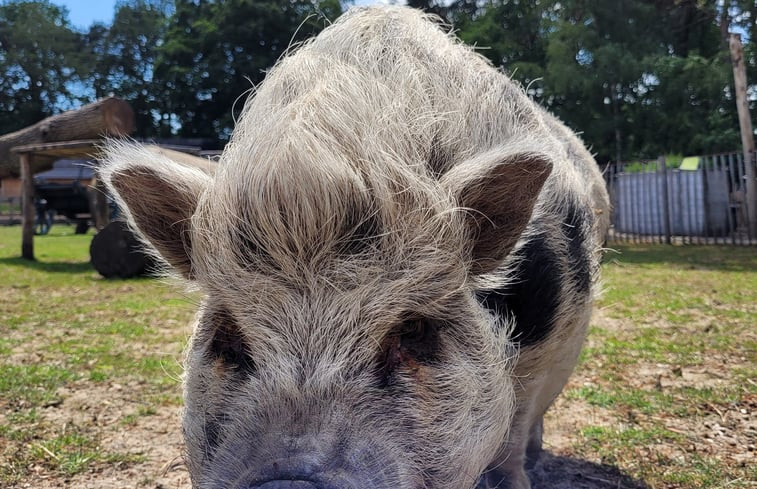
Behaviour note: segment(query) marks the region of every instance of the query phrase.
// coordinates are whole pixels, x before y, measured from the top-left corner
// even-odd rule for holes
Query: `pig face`
[[[137,146],[113,145],[104,175],[139,233],[173,269],[202,290],[205,295],[186,361],[184,431],[193,485],[204,488],[472,488],[506,438],[514,401],[511,373],[514,354],[505,321],[490,314],[474,299],[478,282],[504,260],[528,222],[539,191],[551,168],[548,159],[535,153],[499,149],[462,161],[439,179],[391,161],[375,173],[341,155],[280,155],[259,165],[227,160],[214,176],[157,155]]]

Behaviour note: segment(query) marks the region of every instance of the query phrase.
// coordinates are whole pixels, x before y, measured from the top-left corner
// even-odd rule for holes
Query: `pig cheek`
[[[184,428],[186,441],[189,449],[194,451],[202,459],[209,459],[223,441],[223,426],[228,423],[228,404],[232,402],[231,396],[238,390],[234,385],[233,378],[229,376],[229,368],[219,359],[209,361],[201,355],[196,355],[201,358],[188,367],[185,394]]]
[[[415,395],[423,402],[429,402],[433,398],[431,389],[429,387],[433,382],[433,376],[431,370],[428,366],[422,364],[412,357],[404,359],[403,373],[409,381],[413,388]]]

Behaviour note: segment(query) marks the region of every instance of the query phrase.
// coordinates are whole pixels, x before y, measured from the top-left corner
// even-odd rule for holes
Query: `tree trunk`
[[[49,117],[33,125],[12,133],[0,136],[0,178],[19,175],[19,157],[10,151],[12,147],[29,144],[67,141],[81,139],[92,139],[104,136],[124,136],[130,134],[134,129],[134,114],[130,106],[125,102],[112,96],[84,106],[78,109],[69,111]],[[32,174],[40,171],[51,164],[51,158],[37,157],[32,168]]]

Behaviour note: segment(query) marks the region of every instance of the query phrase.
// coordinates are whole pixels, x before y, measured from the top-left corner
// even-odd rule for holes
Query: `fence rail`
[[[21,221],[21,199],[18,197],[2,197],[0,200],[0,225],[6,225],[19,224]]]
[[[679,167],[670,167],[662,157],[656,160],[627,163],[611,163],[605,169],[604,174],[613,207],[611,228],[608,242],[709,244],[757,245],[757,229],[750,228],[746,197],[745,161],[741,152],[698,157],[698,161],[692,160]],[[752,154],[750,164],[754,164],[756,154]]]

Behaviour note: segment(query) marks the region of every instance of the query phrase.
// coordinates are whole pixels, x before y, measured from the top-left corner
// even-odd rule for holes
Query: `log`
[[[114,277],[129,278],[147,273],[155,269],[155,261],[143,251],[143,245],[123,221],[113,221],[107,225],[94,236],[90,245],[90,256],[92,265],[103,277],[110,278]]]
[[[19,156],[10,152],[11,148],[29,144],[99,138],[105,136],[126,136],[134,130],[134,114],[129,104],[122,100],[112,97],[108,97],[76,109],[49,117],[33,125],[12,133],[0,136],[0,178],[19,175]],[[54,158],[40,156],[33,162],[32,173],[42,171],[50,166]]]

